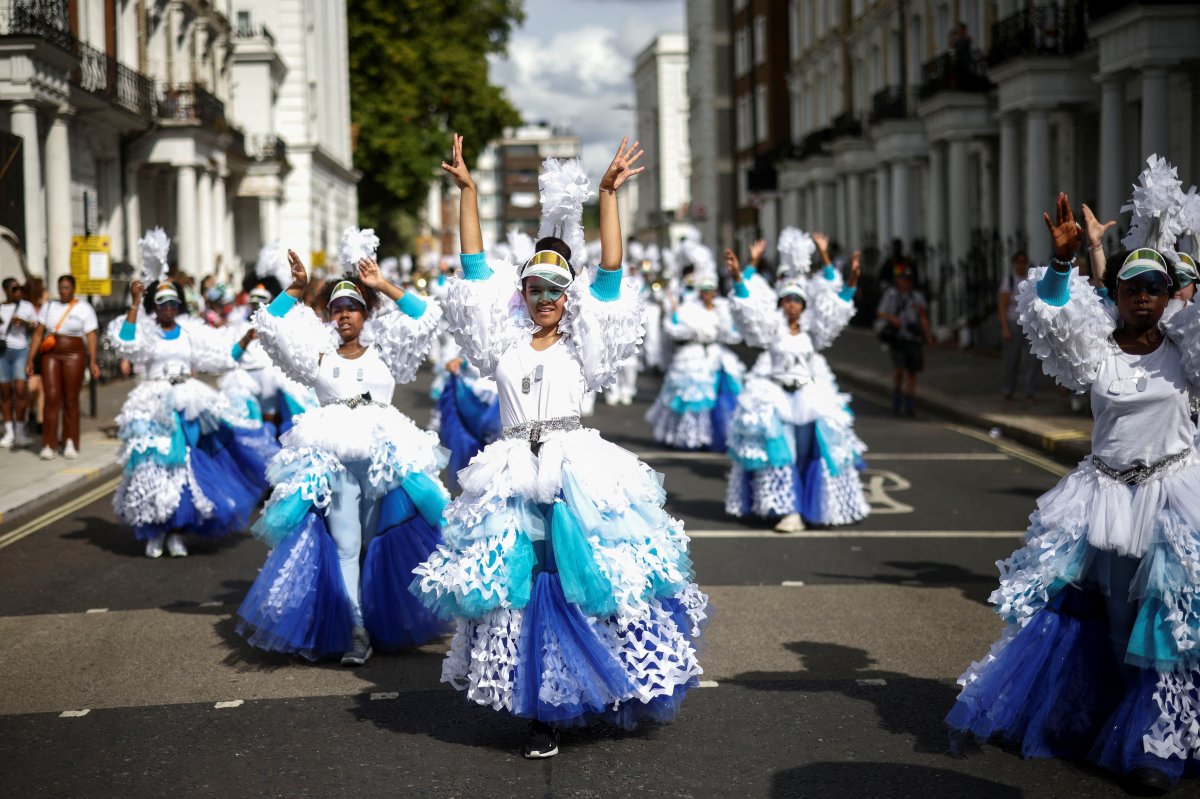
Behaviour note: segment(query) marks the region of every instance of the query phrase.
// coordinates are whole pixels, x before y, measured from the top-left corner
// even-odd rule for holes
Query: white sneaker
[[[14,444],[15,438],[13,430],[11,428],[6,430],[5,434],[0,439],[0,448],[12,448]]]
[[[48,461],[53,460],[56,456],[55,451],[48,446],[43,446],[39,454],[40,459]]]
[[[78,459],[78,453],[72,441],[68,440],[65,444],[63,451],[64,458],[69,459]]]
[[[164,536],[160,535],[151,538],[146,542],[145,553],[146,557],[154,559],[162,556],[163,552],[163,544]]]
[[[171,557],[185,557],[189,554],[181,534],[173,533],[166,538],[166,547],[168,552]]]
[[[792,513],[783,517],[780,521],[774,528],[775,531],[781,533],[792,533],[804,531],[806,527],[801,517],[798,513]]]
[[[25,426],[22,424],[15,428],[15,439],[14,446],[18,448],[23,448],[28,447],[31,442],[31,440],[26,430]]]

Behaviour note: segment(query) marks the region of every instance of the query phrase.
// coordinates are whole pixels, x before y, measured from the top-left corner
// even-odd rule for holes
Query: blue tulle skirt
[[[470,387],[456,375],[450,373],[437,400],[440,419],[439,435],[441,443],[450,453],[447,469],[448,483],[451,491],[458,491],[457,474],[489,443],[499,438],[501,429],[498,398],[488,402],[481,401]]]
[[[722,369],[717,374],[717,391],[716,402],[711,412],[712,424],[712,441],[708,449],[714,452],[725,452],[727,448],[727,436],[730,422],[737,408],[740,387],[735,379]]]
[[[190,484],[184,486],[179,503],[170,519],[162,523],[136,526],[134,532],[140,541],[174,532],[217,538],[245,528],[251,514],[261,498],[262,491],[249,485],[231,448],[220,443],[223,436],[232,441],[232,433],[225,431],[224,436],[214,434],[201,436],[196,446],[188,448],[187,455],[196,484],[201,492],[213,505],[213,511],[206,519],[197,508]]]

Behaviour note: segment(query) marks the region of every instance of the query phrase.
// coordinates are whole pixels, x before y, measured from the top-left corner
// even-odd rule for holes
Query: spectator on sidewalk
[[[891,247],[891,252],[888,258],[884,260],[880,268],[879,285],[881,290],[885,290],[893,285],[897,269],[902,268],[907,269],[916,284],[916,272],[915,267],[910,258],[903,253],[903,242],[899,239],[893,239]]]
[[[906,416],[915,416],[915,399],[918,375],[924,368],[924,346],[933,342],[926,301],[922,294],[914,289],[914,278],[911,268],[901,265],[894,268],[892,286],[885,292],[877,308],[877,315],[883,326],[880,336],[889,346],[893,369],[893,383],[892,412],[898,414],[902,410]]]
[[[44,414],[44,394],[41,373],[41,355],[33,351],[33,374],[29,376],[27,368],[27,412],[30,418],[28,422],[32,431],[40,435],[43,426]],[[33,276],[25,286],[24,296],[33,306],[35,314],[35,326],[48,299],[44,280]]]
[[[26,373],[31,376],[34,366],[34,356],[46,341],[45,351],[42,355],[42,372],[45,395],[45,418],[43,426],[43,447],[39,456],[45,461],[56,457],[59,444],[59,420],[61,411],[63,456],[69,459],[77,458],[80,445],[80,415],[79,394],[82,386],[85,370],[90,369],[92,378],[98,380],[100,373],[96,358],[98,320],[91,304],[77,299],[75,278],[64,274],[58,281],[59,300],[45,303],[29,351]]]
[[[1034,397],[1039,366],[1037,359],[1031,354],[1030,345],[1018,321],[1017,298],[1018,288],[1028,275],[1029,261],[1025,252],[1019,250],[1011,259],[1011,269],[1002,279],[999,289],[998,305],[1002,339],[1002,393],[1006,401],[1012,400],[1019,380],[1026,399],[1031,401]]]
[[[27,359],[29,334],[36,324],[36,313],[31,303],[24,299],[24,287],[13,277],[4,278],[2,286],[6,300],[0,307],[0,340],[4,341],[0,349],[0,411],[3,415],[4,431],[0,444],[1,448],[23,447],[28,444],[25,421],[27,386],[25,368]]]

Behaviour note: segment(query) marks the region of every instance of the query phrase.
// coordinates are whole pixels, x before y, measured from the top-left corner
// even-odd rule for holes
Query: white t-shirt
[[[44,305],[38,321],[45,326],[45,334],[48,335],[54,332],[61,318],[62,324],[58,328],[58,335],[81,337],[98,329],[98,321],[94,310],[90,304],[81,300],[77,300],[68,315],[68,305],[55,300],[49,302]]]
[[[580,416],[585,392],[585,382],[582,368],[571,352],[565,340],[561,338],[543,352],[536,351],[527,340],[509,348],[500,358],[495,375],[499,395],[502,426],[507,427],[531,421]]]
[[[16,325],[10,325],[15,314],[16,319],[32,324],[37,323],[37,313],[32,303],[25,300],[20,300],[14,303],[6,303],[0,306],[0,335],[4,335],[8,347],[12,349],[24,349],[28,347],[30,328]]]

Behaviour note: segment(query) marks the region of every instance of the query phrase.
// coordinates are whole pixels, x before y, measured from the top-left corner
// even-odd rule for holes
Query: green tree
[[[448,151],[451,131],[464,134],[468,157],[473,161],[486,143],[500,135],[504,127],[519,124],[520,116],[501,88],[489,82],[488,55],[505,54],[512,29],[523,21],[522,0],[348,0],[348,29],[352,120],[356,131],[355,167],[363,173],[358,188],[361,225],[374,227],[385,242],[397,243],[401,216],[414,215],[423,204],[431,181],[437,178],[437,167]]]

